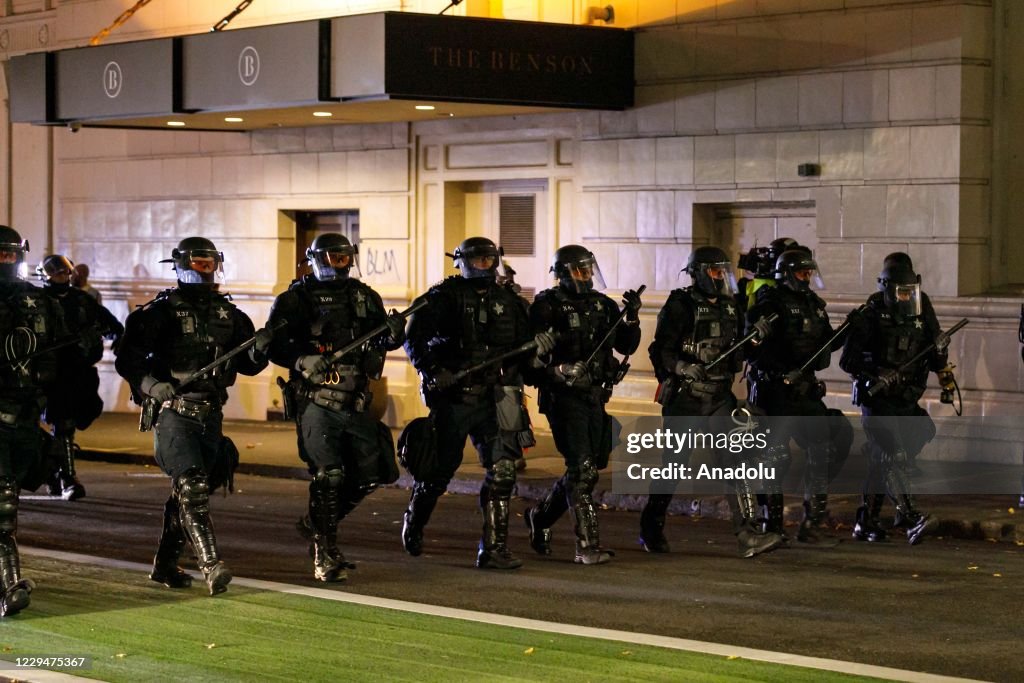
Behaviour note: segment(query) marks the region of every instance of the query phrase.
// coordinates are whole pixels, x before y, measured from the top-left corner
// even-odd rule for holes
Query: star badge
[[[34,298],[26,296],[24,301],[26,308],[33,309],[37,308],[37,302]]]
[[[916,320],[914,324],[916,330],[917,329],[922,329],[923,327],[923,322],[919,320]]]
[[[731,317],[735,315],[735,308],[731,305],[727,305],[726,310],[727,310],[727,314]]]
[[[228,319],[229,315],[228,316],[229,311],[225,308],[218,308],[216,312],[217,312],[218,318],[224,320]]]
[[[493,307],[494,315],[502,315],[504,308],[502,304],[496,301]]]

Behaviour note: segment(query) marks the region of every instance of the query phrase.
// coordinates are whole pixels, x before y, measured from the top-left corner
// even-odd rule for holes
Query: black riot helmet
[[[727,254],[717,247],[698,247],[692,251],[683,271],[693,278],[693,286],[704,295],[713,298],[721,296],[730,296],[736,294],[736,278],[732,272],[732,265]]]
[[[491,240],[484,237],[471,237],[466,239],[456,248],[454,254],[447,254],[454,259],[454,263],[460,270],[462,277],[468,279],[478,278],[495,279],[497,275],[497,270],[501,262],[502,250]]]
[[[201,237],[188,237],[181,240],[171,253],[171,258],[163,260],[160,263],[172,263],[179,283],[185,285],[201,285],[215,288],[224,282],[224,273],[223,268],[224,256],[209,239]]]
[[[352,244],[348,238],[338,233],[325,233],[317,236],[306,250],[305,255],[313,271],[314,276],[320,281],[344,280],[350,277],[352,269],[355,268],[355,277],[361,277],[358,265],[358,247]]]
[[[817,264],[808,248],[802,247],[783,252],[776,261],[775,272],[775,277],[778,282],[792,290],[804,292],[824,289],[824,283]]]
[[[775,264],[778,258],[784,251],[800,247],[795,239],[787,237],[781,237],[774,240],[766,247],[753,247],[745,254],[741,254],[738,263],[739,267],[751,273],[756,279],[772,279],[774,272]]]
[[[36,274],[44,284],[44,288],[56,294],[66,293],[70,288],[71,284],[70,280],[74,267],[74,263],[64,255],[54,254],[45,257],[36,270]]]
[[[894,312],[905,317],[915,317],[921,315],[922,308],[921,279],[905,261],[896,260],[890,261],[886,260],[878,279],[878,289],[883,292],[885,305]]]
[[[884,258],[883,269],[891,265],[896,265],[905,267],[913,270],[913,265],[912,258],[906,252],[894,252],[889,254]]]
[[[591,251],[580,245],[564,245],[555,252],[552,266],[550,270],[558,280],[560,287],[567,291],[581,293],[587,291],[601,291],[605,289],[606,285],[595,256]]]
[[[17,231],[5,225],[0,225],[0,281],[12,281],[19,278],[19,270],[25,258],[25,253],[29,251],[29,245],[27,240],[23,240]]]

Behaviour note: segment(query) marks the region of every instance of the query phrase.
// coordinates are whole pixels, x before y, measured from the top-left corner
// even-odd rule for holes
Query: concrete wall
[[[231,290],[258,324],[290,276],[294,234],[287,210],[359,208],[363,248],[390,252],[395,268],[369,278],[391,304],[399,305],[448,272],[442,249],[467,221],[454,197],[466,183],[529,180],[544,184],[547,232],[540,241],[543,249],[578,240],[596,251],[613,295],[646,282],[643,347],[612,408],[629,413],[653,412],[653,377],[645,353],[657,311],[670,289],[687,283],[677,275],[693,245],[716,242],[738,251],[786,233],[816,248],[837,319],[873,290],[883,255],[897,249],[911,253],[945,325],[968,313],[973,322],[954,344],[970,411],[1019,412],[1024,385],[1017,353],[1015,300],[982,295],[1024,280],[1019,203],[1021,76],[1009,64],[1022,52],[1021,9],[1014,0],[856,0],[637,0],[617,6],[615,25],[637,28],[637,107],[627,112],[578,113],[288,130],[247,134],[84,130],[76,134],[11,126],[0,165],[13,181],[0,195],[0,208],[23,230],[93,266],[94,278],[119,316],[173,280],[157,263],[182,236],[201,231],[226,251]],[[9,3],[14,13],[0,20],[0,55],[81,44],[130,4],[129,0]],[[223,15],[205,2],[152,3],[110,38],[123,40],[202,31]],[[445,4],[309,2],[256,2],[233,27],[383,9],[440,10]],[[539,2],[468,2],[455,10],[513,18],[585,23],[587,4]],[[390,420],[401,423],[422,411],[411,372],[399,351],[387,369],[393,397]],[[230,414],[260,417],[276,393],[270,374],[240,383]],[[846,379],[835,369],[827,373],[835,405],[849,409]],[[126,410],[126,392],[105,367],[107,405]],[[821,176],[804,178],[796,174],[799,163],[819,163]]]

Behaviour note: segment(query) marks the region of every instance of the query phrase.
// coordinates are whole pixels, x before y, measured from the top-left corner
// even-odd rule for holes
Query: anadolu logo
[[[259,55],[256,49],[251,46],[246,46],[240,53],[238,63],[238,69],[239,77],[242,83],[247,86],[253,85],[259,77],[260,65]]]
[[[123,75],[120,65],[115,61],[111,61],[105,65],[103,75],[103,86],[106,96],[112,99],[118,97],[121,91],[123,82]]]

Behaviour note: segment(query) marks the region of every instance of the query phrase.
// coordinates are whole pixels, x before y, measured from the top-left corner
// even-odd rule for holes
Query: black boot
[[[339,513],[339,488],[343,479],[343,472],[336,468],[328,469],[320,468],[309,487],[309,522],[312,529],[312,553],[314,568],[314,577],[320,582],[338,582],[347,580],[347,562],[337,546],[337,528]]]
[[[894,500],[896,507],[896,520],[894,526],[906,528],[908,543],[915,545],[921,542],[924,536],[932,534],[937,530],[939,523],[938,518],[918,511],[903,469],[901,465],[902,461],[899,457],[894,457],[894,464],[887,470],[885,479],[890,497]]]
[[[29,606],[30,602],[30,595],[35,586],[34,582],[28,579],[22,579],[20,575],[20,560],[14,535],[5,531],[0,531],[0,618],[13,615]]]
[[[767,533],[776,533],[782,538],[784,544],[789,544],[789,538],[784,529],[785,520],[784,517],[785,513],[784,498],[783,494],[779,493],[771,493],[766,495],[766,517],[764,528]]]
[[[588,494],[574,503],[571,509],[574,518],[576,537],[576,550],[574,562],[578,564],[590,565],[608,563],[615,552],[601,547],[600,543],[598,522],[596,512]]]
[[[551,544],[552,532],[550,527],[563,515],[568,508],[567,497],[565,487],[565,476],[556,481],[556,482],[543,501],[526,511],[524,519],[529,531],[530,546],[540,555],[551,555]]]
[[[798,532],[797,538],[799,542],[824,548],[833,547],[839,544],[839,539],[833,536],[827,525],[827,512],[826,508],[827,496],[819,493],[804,501],[805,515]]]
[[[56,437],[56,442],[60,458],[60,471],[58,475],[61,497],[68,502],[79,499],[86,495],[85,488],[77,478],[75,465],[76,451],[79,447],[73,442],[74,428],[68,432]]]
[[[219,558],[213,526],[209,513],[209,489],[205,473],[197,469],[191,469],[176,480],[175,484],[179,507],[179,518],[181,526],[195,554],[199,567],[203,573],[211,596],[224,592],[232,578],[231,572]]]
[[[153,581],[175,589],[187,588],[191,586],[192,579],[178,564],[178,560],[186,544],[186,540],[180,525],[178,503],[172,494],[165,503],[162,532],[160,538],[157,552],[154,558],[153,567],[149,577]]]
[[[641,530],[640,543],[644,550],[651,553],[667,553],[671,550],[664,532],[667,512],[672,496],[668,494],[650,494],[641,514]]]
[[[852,534],[855,539],[868,542],[881,542],[886,540],[886,531],[881,527],[879,516],[885,496],[881,494],[865,494],[863,503],[856,512],[856,520]]]
[[[738,545],[738,554],[744,558],[751,558],[759,554],[773,550],[779,547],[783,544],[782,536],[777,533],[765,531],[764,519],[760,519],[757,512],[760,508],[757,499],[747,481],[738,481],[736,495],[728,499],[732,508]]]
[[[476,564],[477,568],[484,568],[508,570],[520,568],[523,562],[511,554],[507,546],[507,540],[509,509],[509,500],[505,498],[498,499],[491,497],[486,502],[483,508],[483,536],[480,543]]]
[[[436,505],[438,498],[434,493],[425,486],[417,483],[414,487],[408,507],[403,516],[402,541],[406,552],[412,556],[420,556],[423,551],[423,531]]]
[[[35,586],[31,580],[20,578],[20,560],[16,541],[18,498],[19,489],[15,479],[8,477],[0,477],[0,617],[12,615],[28,607],[31,593]]]

